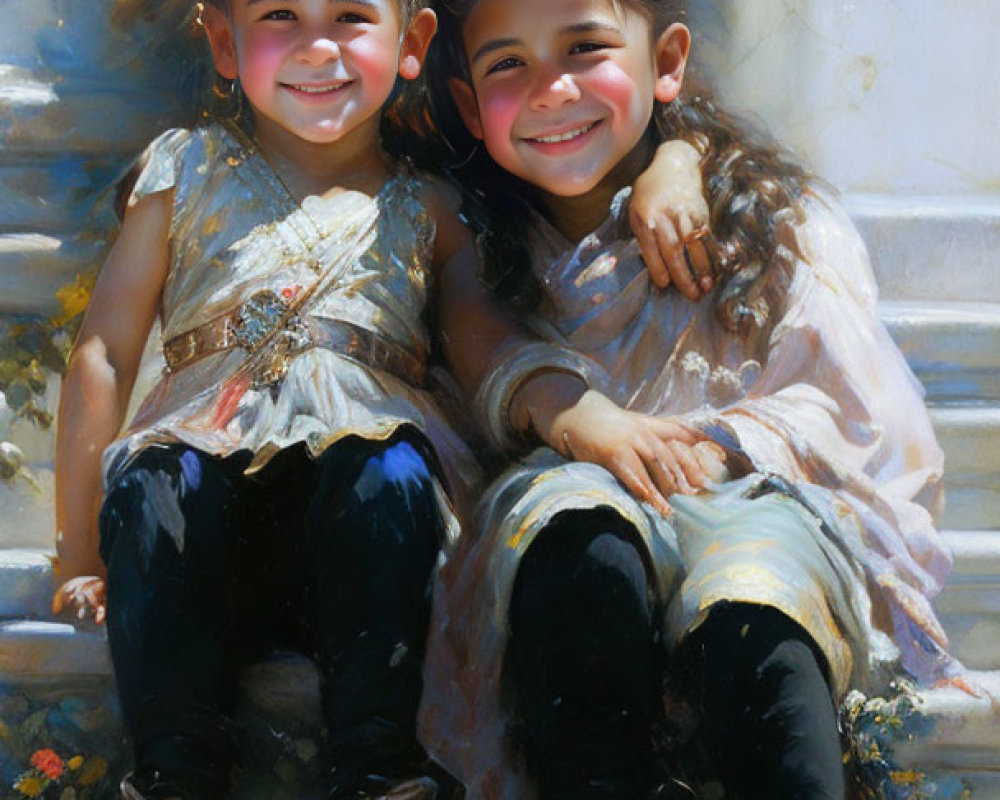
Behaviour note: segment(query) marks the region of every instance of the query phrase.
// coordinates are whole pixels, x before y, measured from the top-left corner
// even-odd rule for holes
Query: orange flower
[[[51,780],[57,780],[62,774],[64,770],[64,763],[57,753],[51,749],[46,748],[38,750],[31,756],[31,765]]]

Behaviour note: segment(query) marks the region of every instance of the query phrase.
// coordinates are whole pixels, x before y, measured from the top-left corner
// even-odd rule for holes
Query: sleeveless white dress
[[[214,326],[219,331],[262,296],[287,304],[322,280],[299,314],[313,330],[327,335],[312,342],[310,335],[282,359],[280,371],[260,380],[269,357],[266,346],[259,354],[239,344],[208,349],[170,369],[161,357],[162,372],[123,435],[104,452],[104,471],[106,484],[143,447],[180,442],[221,457],[243,449],[256,454],[247,471],[259,470],[279,450],[303,442],[313,456],[347,435],[383,440],[407,424],[426,435],[440,461],[452,500],[467,498],[480,473],[471,454],[451,428],[433,396],[415,382],[426,363],[429,345],[423,317],[431,288],[434,224],[419,200],[420,181],[405,173],[390,178],[374,198],[352,190],[296,202],[250,139],[229,124],[210,124],[193,130],[169,130],[150,145],[130,202],[156,192],[173,190],[173,214],[170,230],[171,260],[161,302],[160,325],[167,350],[186,351],[189,341]],[[267,308],[249,322],[268,328]],[[387,367],[403,363],[409,371]],[[452,505],[442,491],[442,505]]]

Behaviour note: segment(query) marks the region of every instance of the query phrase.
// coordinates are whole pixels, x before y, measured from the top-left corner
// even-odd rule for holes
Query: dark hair
[[[721,323],[731,330],[747,333],[763,325],[769,316],[768,299],[763,296],[764,274],[783,265],[787,267],[796,255],[778,242],[783,225],[800,217],[798,202],[806,190],[807,173],[761,134],[718,108],[707,92],[693,90],[688,82],[680,98],[669,104],[657,104],[650,129],[657,142],[680,138],[694,143],[704,154],[702,171],[711,213],[712,231],[729,256],[721,266],[724,285],[716,308]],[[428,87],[434,123],[441,136],[429,150],[462,191],[464,216],[476,232],[484,258],[483,279],[503,300],[522,310],[531,309],[541,297],[541,288],[532,272],[523,230],[532,223],[539,190],[500,168],[469,133],[459,115],[447,85],[449,77],[470,80],[462,33],[465,20],[480,0],[433,0],[432,5],[438,16],[439,32],[432,45],[426,70],[436,78]],[[654,37],[683,16],[682,0],[612,0],[618,4],[649,18]]]

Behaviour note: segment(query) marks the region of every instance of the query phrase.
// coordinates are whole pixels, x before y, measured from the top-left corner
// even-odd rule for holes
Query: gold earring
[[[196,19],[195,21],[197,25],[204,28],[204,16],[205,6],[203,2],[196,2]]]

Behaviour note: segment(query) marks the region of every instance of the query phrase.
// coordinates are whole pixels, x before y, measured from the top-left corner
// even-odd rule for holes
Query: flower
[[[102,779],[108,771],[108,761],[98,756],[92,758],[87,761],[77,781],[79,786],[88,786],[93,784]]]
[[[37,777],[29,775],[21,778],[13,787],[24,796],[31,798],[39,797],[44,789],[42,781]]]
[[[70,770],[74,771],[79,769],[83,765],[84,761],[82,756],[77,755],[71,758],[67,762],[67,766]]]
[[[62,774],[64,770],[64,762],[53,749],[46,748],[36,751],[31,758],[31,764],[41,773],[51,780],[57,780]]]
[[[61,313],[50,321],[57,327],[61,327],[84,312],[89,304],[90,298],[92,281],[87,280],[83,275],[77,275],[74,282],[63,286],[56,291],[56,298],[60,305]]]

